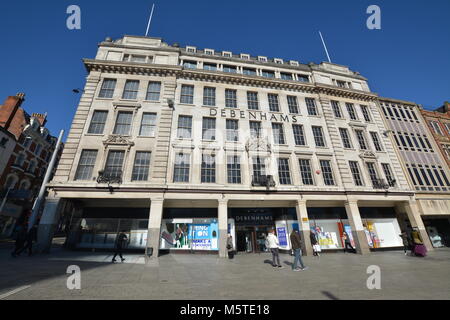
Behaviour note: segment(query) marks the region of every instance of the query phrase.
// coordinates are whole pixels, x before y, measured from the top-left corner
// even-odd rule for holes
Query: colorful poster
[[[355,248],[355,243],[354,241],[352,232],[351,227],[350,225],[344,225],[344,230],[346,233],[348,237],[353,248]]]
[[[287,244],[286,229],[285,227],[279,227],[281,228],[277,228],[277,234],[279,242],[279,245],[283,247],[286,247],[288,243]]]

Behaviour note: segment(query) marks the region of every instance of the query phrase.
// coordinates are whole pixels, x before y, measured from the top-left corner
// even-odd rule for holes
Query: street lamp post
[[[32,209],[32,213],[29,219],[28,228],[28,232],[34,224],[40,209],[44,196],[46,189],[47,184],[49,181],[51,173],[52,173],[59,149],[64,134],[64,130],[61,130],[58,138],[57,143],[53,152],[51,160],[47,168],[45,176],[41,186],[39,194],[35,201]]]

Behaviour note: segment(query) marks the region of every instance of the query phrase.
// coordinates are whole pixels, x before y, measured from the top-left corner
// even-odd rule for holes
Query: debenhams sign
[[[294,123],[298,122],[297,115],[289,115],[269,113],[264,112],[252,111],[244,111],[228,109],[216,109],[210,108],[210,115],[215,117],[219,115],[224,118],[235,118],[242,119],[257,120],[261,121],[265,120],[267,121],[282,122],[290,122]]]

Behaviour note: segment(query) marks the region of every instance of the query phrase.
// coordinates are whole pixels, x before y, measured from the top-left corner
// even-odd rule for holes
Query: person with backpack
[[[273,267],[284,268],[281,264],[280,262],[279,253],[279,242],[276,236],[275,235],[275,231],[271,230],[266,238],[267,244],[268,249],[271,251],[272,255]],[[278,264],[275,263],[278,262]]]
[[[305,270],[308,268],[304,266],[301,256],[302,256],[302,249],[301,251],[302,242],[300,234],[298,230],[292,230],[290,237],[292,248],[294,251],[294,261],[292,266],[292,270],[295,271],[300,271]],[[301,263],[300,264],[300,268],[297,267],[297,262]]]
[[[112,260],[113,263],[117,261],[115,259],[118,254],[120,257],[122,262],[126,260],[125,259],[124,257],[123,259],[122,252],[127,243],[128,239],[125,233],[125,230],[121,230],[123,231],[117,236],[115,246],[115,252],[113,257]]]

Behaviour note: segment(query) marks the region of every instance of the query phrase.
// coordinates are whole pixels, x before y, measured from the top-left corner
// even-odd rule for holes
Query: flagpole
[[[150,27],[153,14],[154,9],[154,5],[153,3],[151,12],[150,17],[148,23],[148,24],[145,36],[146,36],[147,38],[148,34]]]
[[[319,34],[321,38],[326,54],[329,62],[331,63],[331,60],[329,55],[328,52],[326,45],[322,36],[321,32],[319,30]]]

